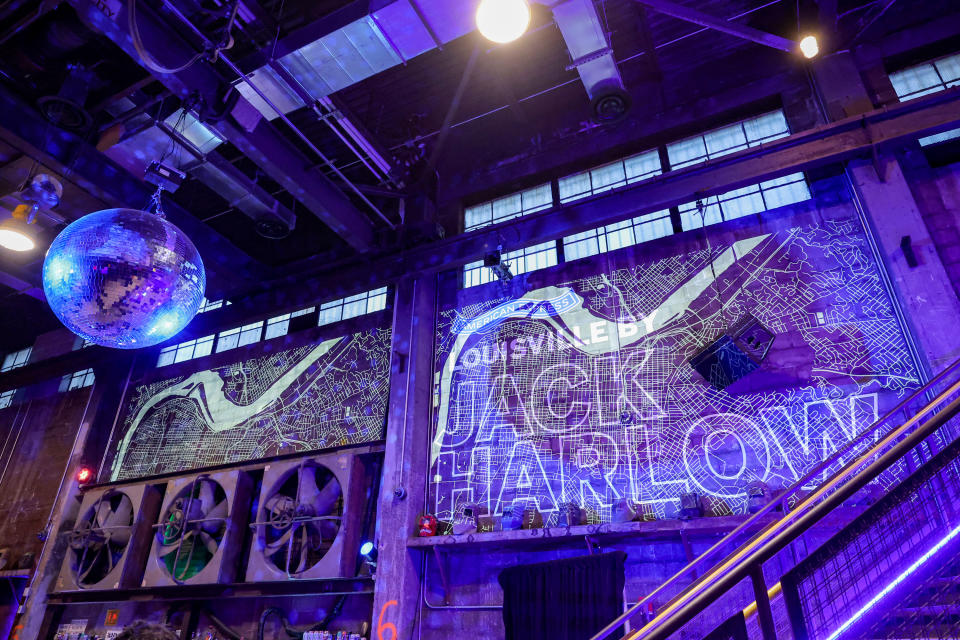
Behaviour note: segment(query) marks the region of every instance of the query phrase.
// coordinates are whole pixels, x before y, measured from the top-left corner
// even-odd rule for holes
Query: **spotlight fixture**
[[[530,8],[525,0],[481,0],[476,13],[476,24],[481,34],[488,39],[497,43],[507,43],[518,39],[527,29],[530,19]]]
[[[377,563],[376,561],[377,557],[377,551],[372,541],[365,541],[360,548],[360,554],[368,568],[371,576],[375,575]]]
[[[812,35],[807,35],[800,40],[799,45],[800,51],[805,58],[811,59],[818,55],[819,51],[819,45],[816,36]]]
[[[94,476],[94,472],[92,468],[84,465],[77,470],[76,477],[78,484],[83,485],[88,483],[93,480]]]
[[[22,203],[14,208],[11,218],[0,224],[0,246],[15,251],[21,252],[33,249],[36,244],[36,234],[30,225],[34,223],[38,211],[50,209],[58,205],[63,192],[61,183],[57,179],[45,174],[36,174],[23,189],[16,194]]]
[[[484,266],[491,269],[502,285],[506,285],[514,277],[510,269],[511,263],[502,261],[502,244],[496,250],[484,256],[483,262]]]
[[[31,250],[37,245],[34,232],[30,225],[33,221],[36,213],[36,206],[21,204],[14,209],[11,217],[0,224],[0,246],[13,251],[22,252]]]

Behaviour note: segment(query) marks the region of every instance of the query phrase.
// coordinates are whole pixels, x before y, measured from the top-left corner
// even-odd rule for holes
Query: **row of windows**
[[[796,173],[708,198],[702,201],[702,215],[696,201],[678,206],[682,230],[695,229],[807,200],[811,195],[803,173]],[[673,234],[674,230],[669,210],[663,210],[565,237],[561,241],[566,262],[638,244]],[[511,273],[516,275],[556,265],[559,261],[557,242],[551,241],[502,254],[501,260],[510,264]],[[464,288],[488,283],[495,279],[493,272],[480,261],[464,265]]]
[[[717,195],[704,201],[702,214],[695,201],[679,206],[681,230],[689,230],[753,214],[808,199],[810,194],[802,172]],[[667,144],[665,150],[671,169],[687,167],[791,135],[782,109],[746,119]],[[565,261],[574,260],[667,236],[675,231],[669,210],[663,210],[565,237],[561,240]],[[650,150],[558,179],[559,203],[566,203],[662,175],[663,168],[659,151]],[[550,207],[549,184],[467,208],[465,212],[465,228],[469,231]],[[556,242],[549,242],[505,253],[501,257],[515,275],[555,265],[559,259]],[[496,276],[479,261],[464,266],[464,287],[489,283]]]
[[[960,52],[911,67],[889,74],[890,80],[901,102],[913,99],[960,85]],[[919,143],[923,146],[929,145],[960,137],[960,129],[954,129],[938,134],[919,139]]]
[[[386,308],[387,302],[387,286],[321,304],[319,314],[318,327],[382,310]]]
[[[777,110],[705,132],[665,145],[671,169],[687,167],[787,136],[791,133],[782,110]],[[559,203],[563,204],[652,178],[663,173],[660,154],[657,150],[650,150],[581,172],[560,178],[558,182]],[[464,212],[465,231],[469,231],[549,208],[553,203],[550,182],[539,186],[466,208]]]
[[[8,353],[4,358],[2,365],[0,365],[0,372],[5,372],[26,365],[30,357],[32,350],[32,346],[15,352]]]
[[[777,110],[705,132],[667,145],[666,150],[672,170],[701,163],[790,135],[790,131],[782,110]]]
[[[550,208],[553,204],[552,191],[550,182],[542,185],[467,208],[464,213],[465,229],[468,231],[501,222],[524,215]]]
[[[95,380],[95,376],[92,367],[62,376],[59,388],[59,392],[64,392],[92,386]],[[18,389],[11,389],[6,391],[0,392],[0,409],[4,409],[10,406],[14,400]]]
[[[157,366],[160,367],[210,355],[214,350],[219,353],[265,340],[283,336],[288,333],[291,319],[317,312],[317,306],[307,308],[273,317],[265,321],[256,322],[195,339],[164,347],[159,354]],[[387,287],[380,288],[322,304],[320,308],[317,325],[321,326],[385,309],[387,302]]]

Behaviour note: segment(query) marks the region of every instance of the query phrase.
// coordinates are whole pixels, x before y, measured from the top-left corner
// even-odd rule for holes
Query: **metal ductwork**
[[[590,99],[594,119],[600,122],[610,122],[620,120],[626,113],[630,104],[629,94],[625,90],[609,42],[593,0],[567,0],[557,3],[547,3],[551,8],[555,21],[565,40],[572,62],[568,68],[576,68]]]
[[[134,132],[108,148],[103,149],[105,154],[136,176],[142,176],[150,162],[164,156],[168,157],[167,162],[191,174],[255,222],[258,233],[272,239],[285,237],[295,228],[296,215],[214,150],[221,144],[222,140],[191,113],[179,109],[163,120],[154,122],[146,115],[141,116],[142,123],[137,127],[137,119],[131,122]],[[172,153],[174,144],[187,153]]]
[[[443,0],[401,0],[382,4],[378,9],[333,31],[276,60],[312,96],[317,100],[465,35],[475,29],[472,3]],[[286,114],[305,105],[301,97],[268,63],[249,74],[250,80]],[[278,116],[252,88],[242,82],[237,85],[239,92],[269,120]]]
[[[286,114],[304,105],[304,91],[317,100],[465,35],[475,29],[474,3],[445,0],[399,0],[384,4],[379,8],[289,53],[249,74],[250,81]],[[568,0],[557,3],[543,3],[550,7],[573,60],[569,68],[577,70],[590,97],[594,117],[599,121],[612,121],[622,117],[629,105],[629,96],[625,91],[605,32],[592,0]],[[279,117],[251,87],[242,82],[237,85],[239,92],[268,119]],[[292,88],[287,78],[293,78],[301,87]],[[285,72],[277,73],[275,66],[280,64]]]

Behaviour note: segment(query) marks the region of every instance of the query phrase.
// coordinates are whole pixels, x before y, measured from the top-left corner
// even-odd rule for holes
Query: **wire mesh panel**
[[[960,497],[960,475],[956,460],[960,452],[960,443],[953,442],[921,467],[843,530],[788,573],[782,583],[797,640],[865,637],[876,638],[960,638],[960,607],[955,606],[960,575],[954,555],[960,547],[960,519],[954,505]]]

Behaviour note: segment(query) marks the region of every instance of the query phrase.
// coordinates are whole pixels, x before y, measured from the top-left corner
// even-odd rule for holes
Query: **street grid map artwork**
[[[126,479],[228,463],[241,462],[276,455],[382,440],[388,399],[390,329],[372,329],[317,343],[268,354],[218,368],[138,386],[130,394],[119,440],[114,446],[110,480]]]
[[[747,484],[763,482],[770,491],[793,484],[816,463],[863,430],[918,384],[918,376],[857,218],[806,214],[775,224],[734,225],[737,232],[712,229],[710,243],[690,241],[686,251],[675,242],[648,243],[594,259],[600,272],[584,277],[583,262],[529,274],[525,295],[505,299],[495,284],[463,290],[440,302],[434,384],[434,432],[431,448],[431,505],[439,519],[462,520],[463,505],[474,504],[494,514],[536,505],[548,525],[556,522],[560,505],[576,502],[592,522],[609,522],[614,508],[627,502],[655,518],[677,517],[680,495],[695,491],[714,515],[745,512]],[[748,313],[776,335],[762,367],[722,391],[712,388],[688,364],[691,357]]]

